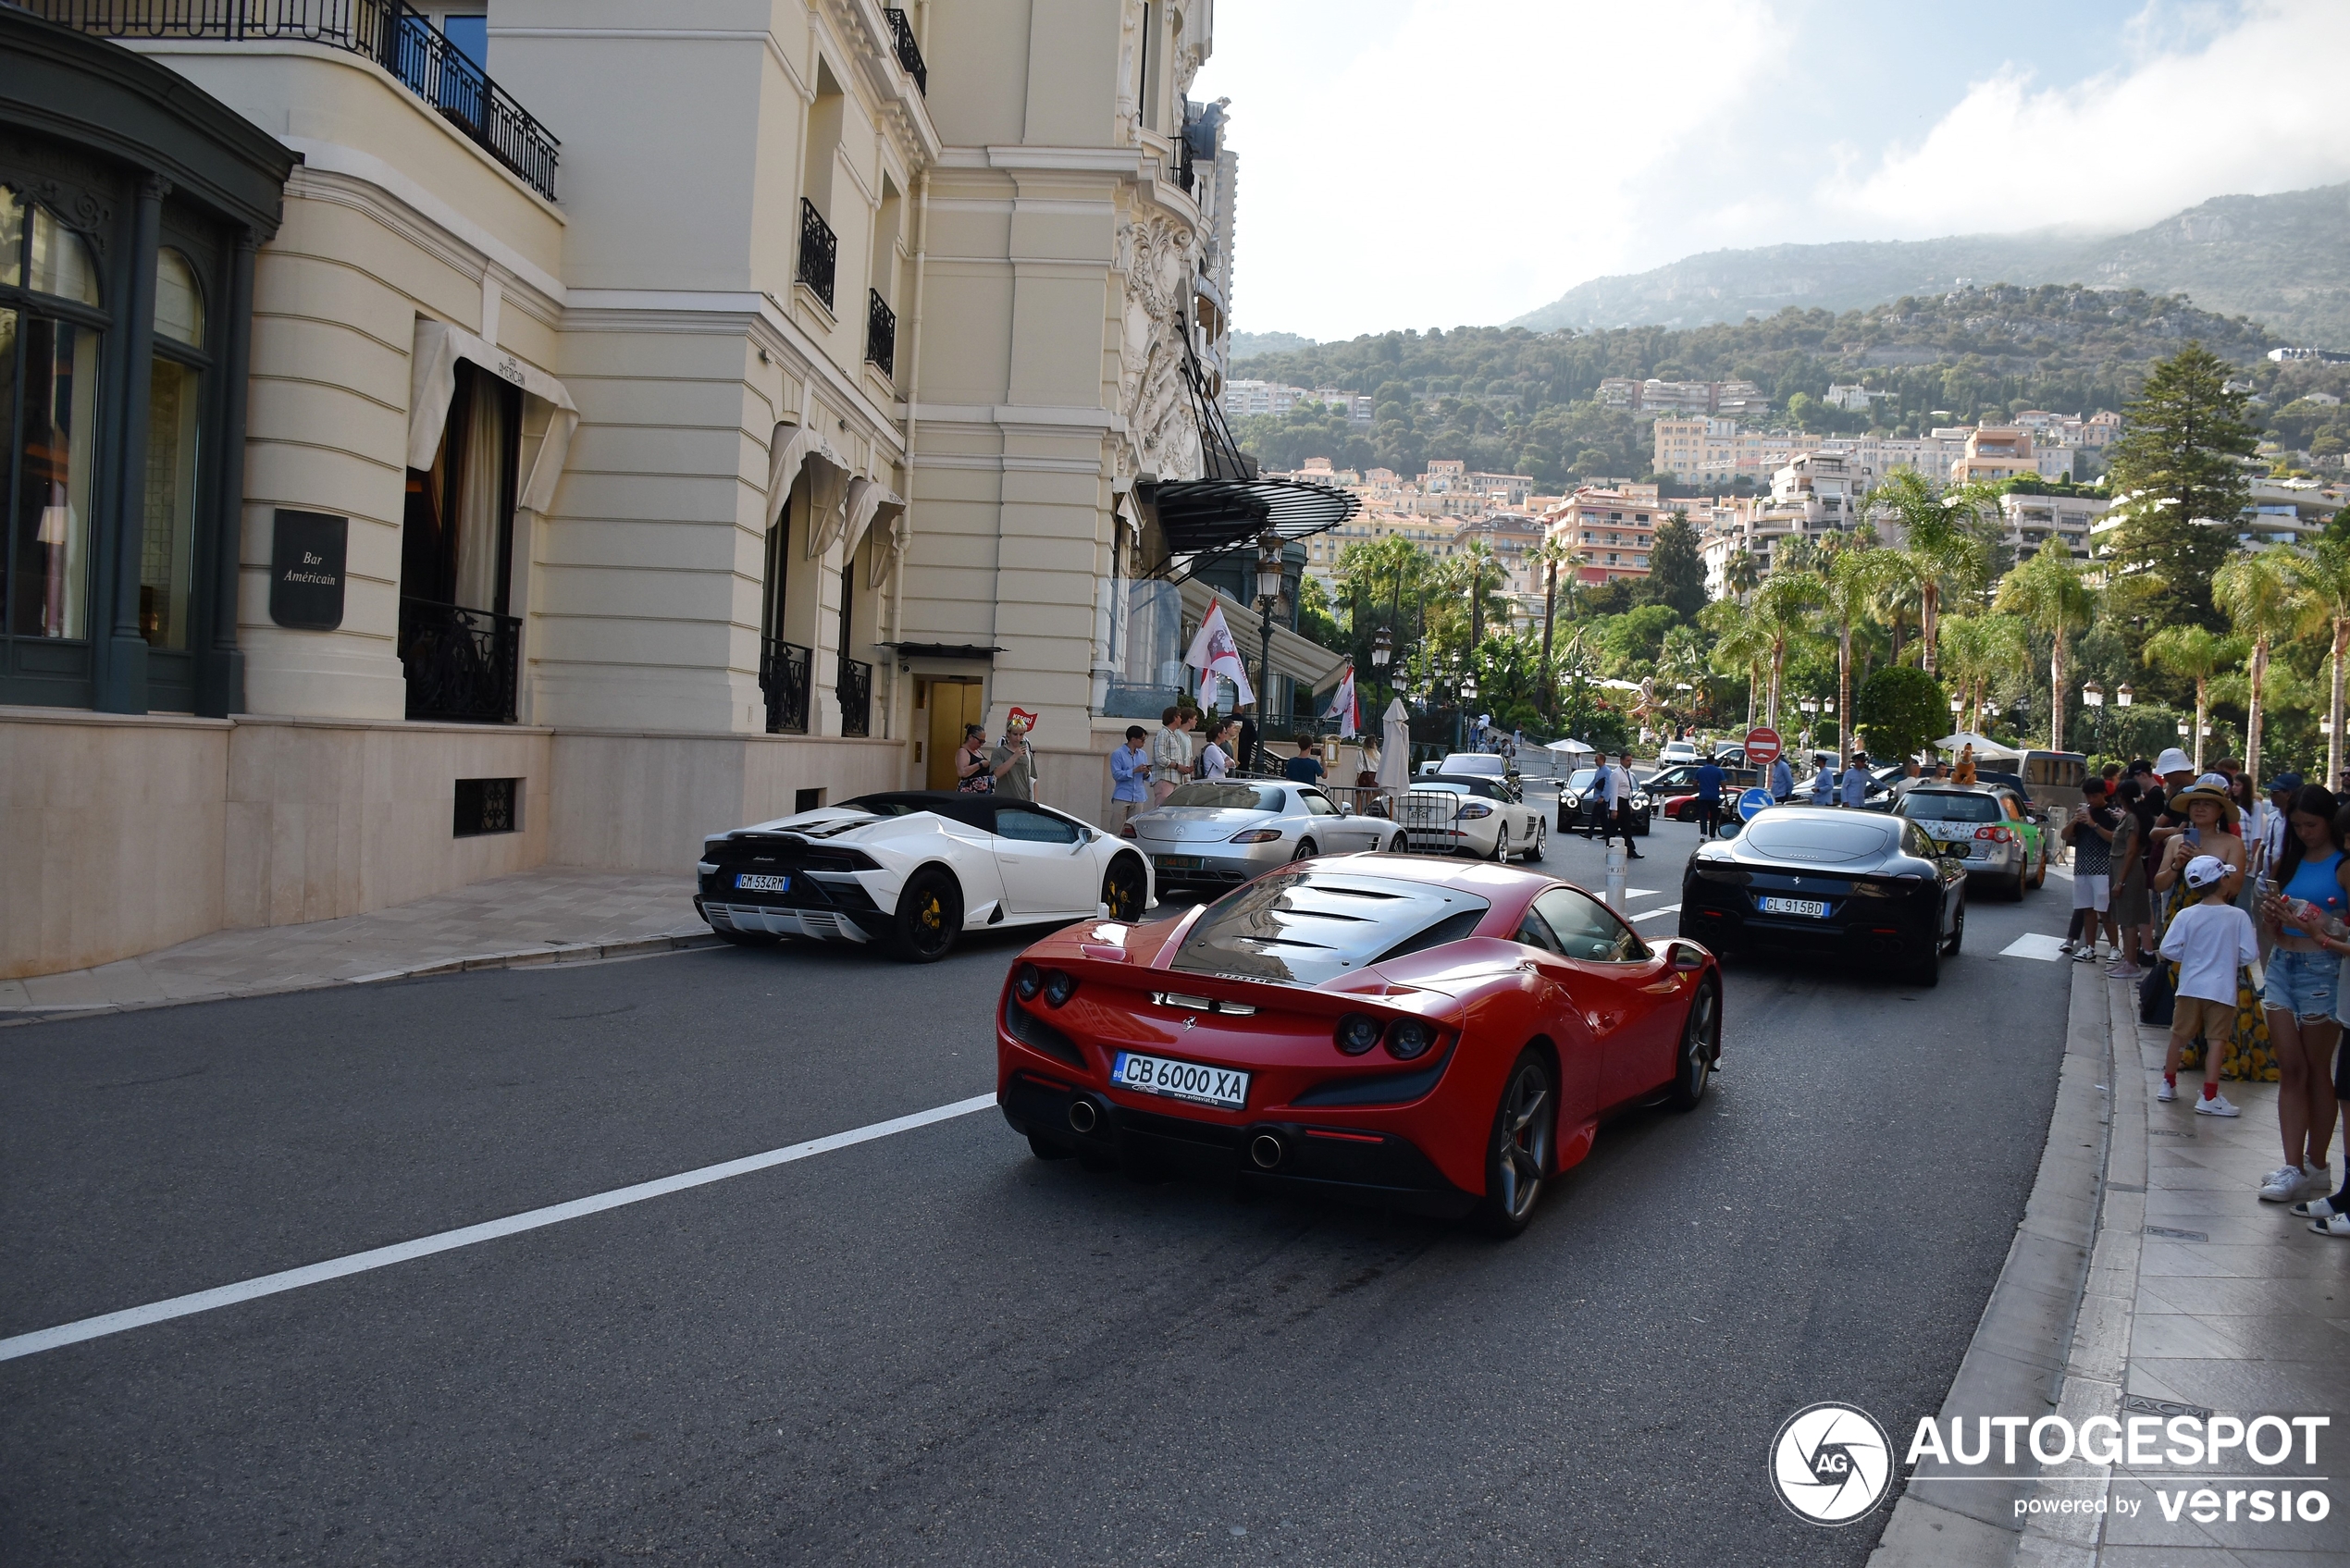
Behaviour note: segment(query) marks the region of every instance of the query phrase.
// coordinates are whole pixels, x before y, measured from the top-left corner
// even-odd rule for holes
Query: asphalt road
[[[1436,1223],[1040,1163],[990,1110],[555,1226],[0,1364],[0,1562],[32,1563],[1860,1563],[1886,1515],[1835,1532],[1796,1521],[1769,1490],[1764,1449],[1787,1414],[1823,1398],[1858,1402],[1899,1435],[1940,1403],[2020,1218],[2047,1125],[2063,1040],[2065,966],[1991,956],[2022,930],[2061,931],[2066,890],[2057,880],[2022,905],[1981,903],[1938,991],[1781,962],[1729,971],[1724,1076],[1698,1113],[1641,1112],[1611,1126],[1516,1241],[1496,1242]],[[989,1092],[989,1008],[1018,941],[993,938],[926,970],[846,950],[714,951],[575,969],[492,972],[0,1030],[0,1338],[650,1179]],[[1632,881],[1673,902],[1691,830],[1662,823]],[[1570,840],[1550,864],[1597,883],[1600,853]]]

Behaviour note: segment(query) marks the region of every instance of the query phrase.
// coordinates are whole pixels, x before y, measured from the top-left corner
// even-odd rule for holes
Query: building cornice
[[[285,191],[290,198],[335,202],[358,209],[460,271],[477,277],[493,265],[500,271],[508,300],[548,327],[560,323],[567,289],[557,278],[409,176],[368,154],[340,144],[291,136],[281,140],[304,160],[290,175]]]

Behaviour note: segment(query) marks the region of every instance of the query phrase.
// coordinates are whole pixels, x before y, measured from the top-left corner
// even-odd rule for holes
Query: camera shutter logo
[[[1891,1445],[1884,1427],[1858,1407],[1828,1401],[1807,1406],[1786,1420],[1774,1438],[1771,1453],[1772,1480],[1778,1496],[1789,1510],[1810,1523],[1831,1527],[1845,1525],[1867,1514],[1885,1495],[1892,1476]]]

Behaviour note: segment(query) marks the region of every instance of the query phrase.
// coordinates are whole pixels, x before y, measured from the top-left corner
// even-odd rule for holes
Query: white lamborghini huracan
[[[708,837],[698,868],[697,908],[720,936],[740,944],[766,944],[786,934],[860,944],[881,942],[909,962],[931,962],[945,956],[963,930],[1058,923],[1087,918],[1136,919],[1155,902],[1152,870],[1135,846],[1064,813],[1033,803],[949,792],[910,791],[879,794]]]

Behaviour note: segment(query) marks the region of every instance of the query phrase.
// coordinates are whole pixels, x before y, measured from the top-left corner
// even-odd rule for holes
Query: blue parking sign
[[[1750,821],[1761,812],[1774,804],[1773,796],[1766,789],[1757,786],[1746,789],[1739,796],[1737,809],[1742,821]]]

